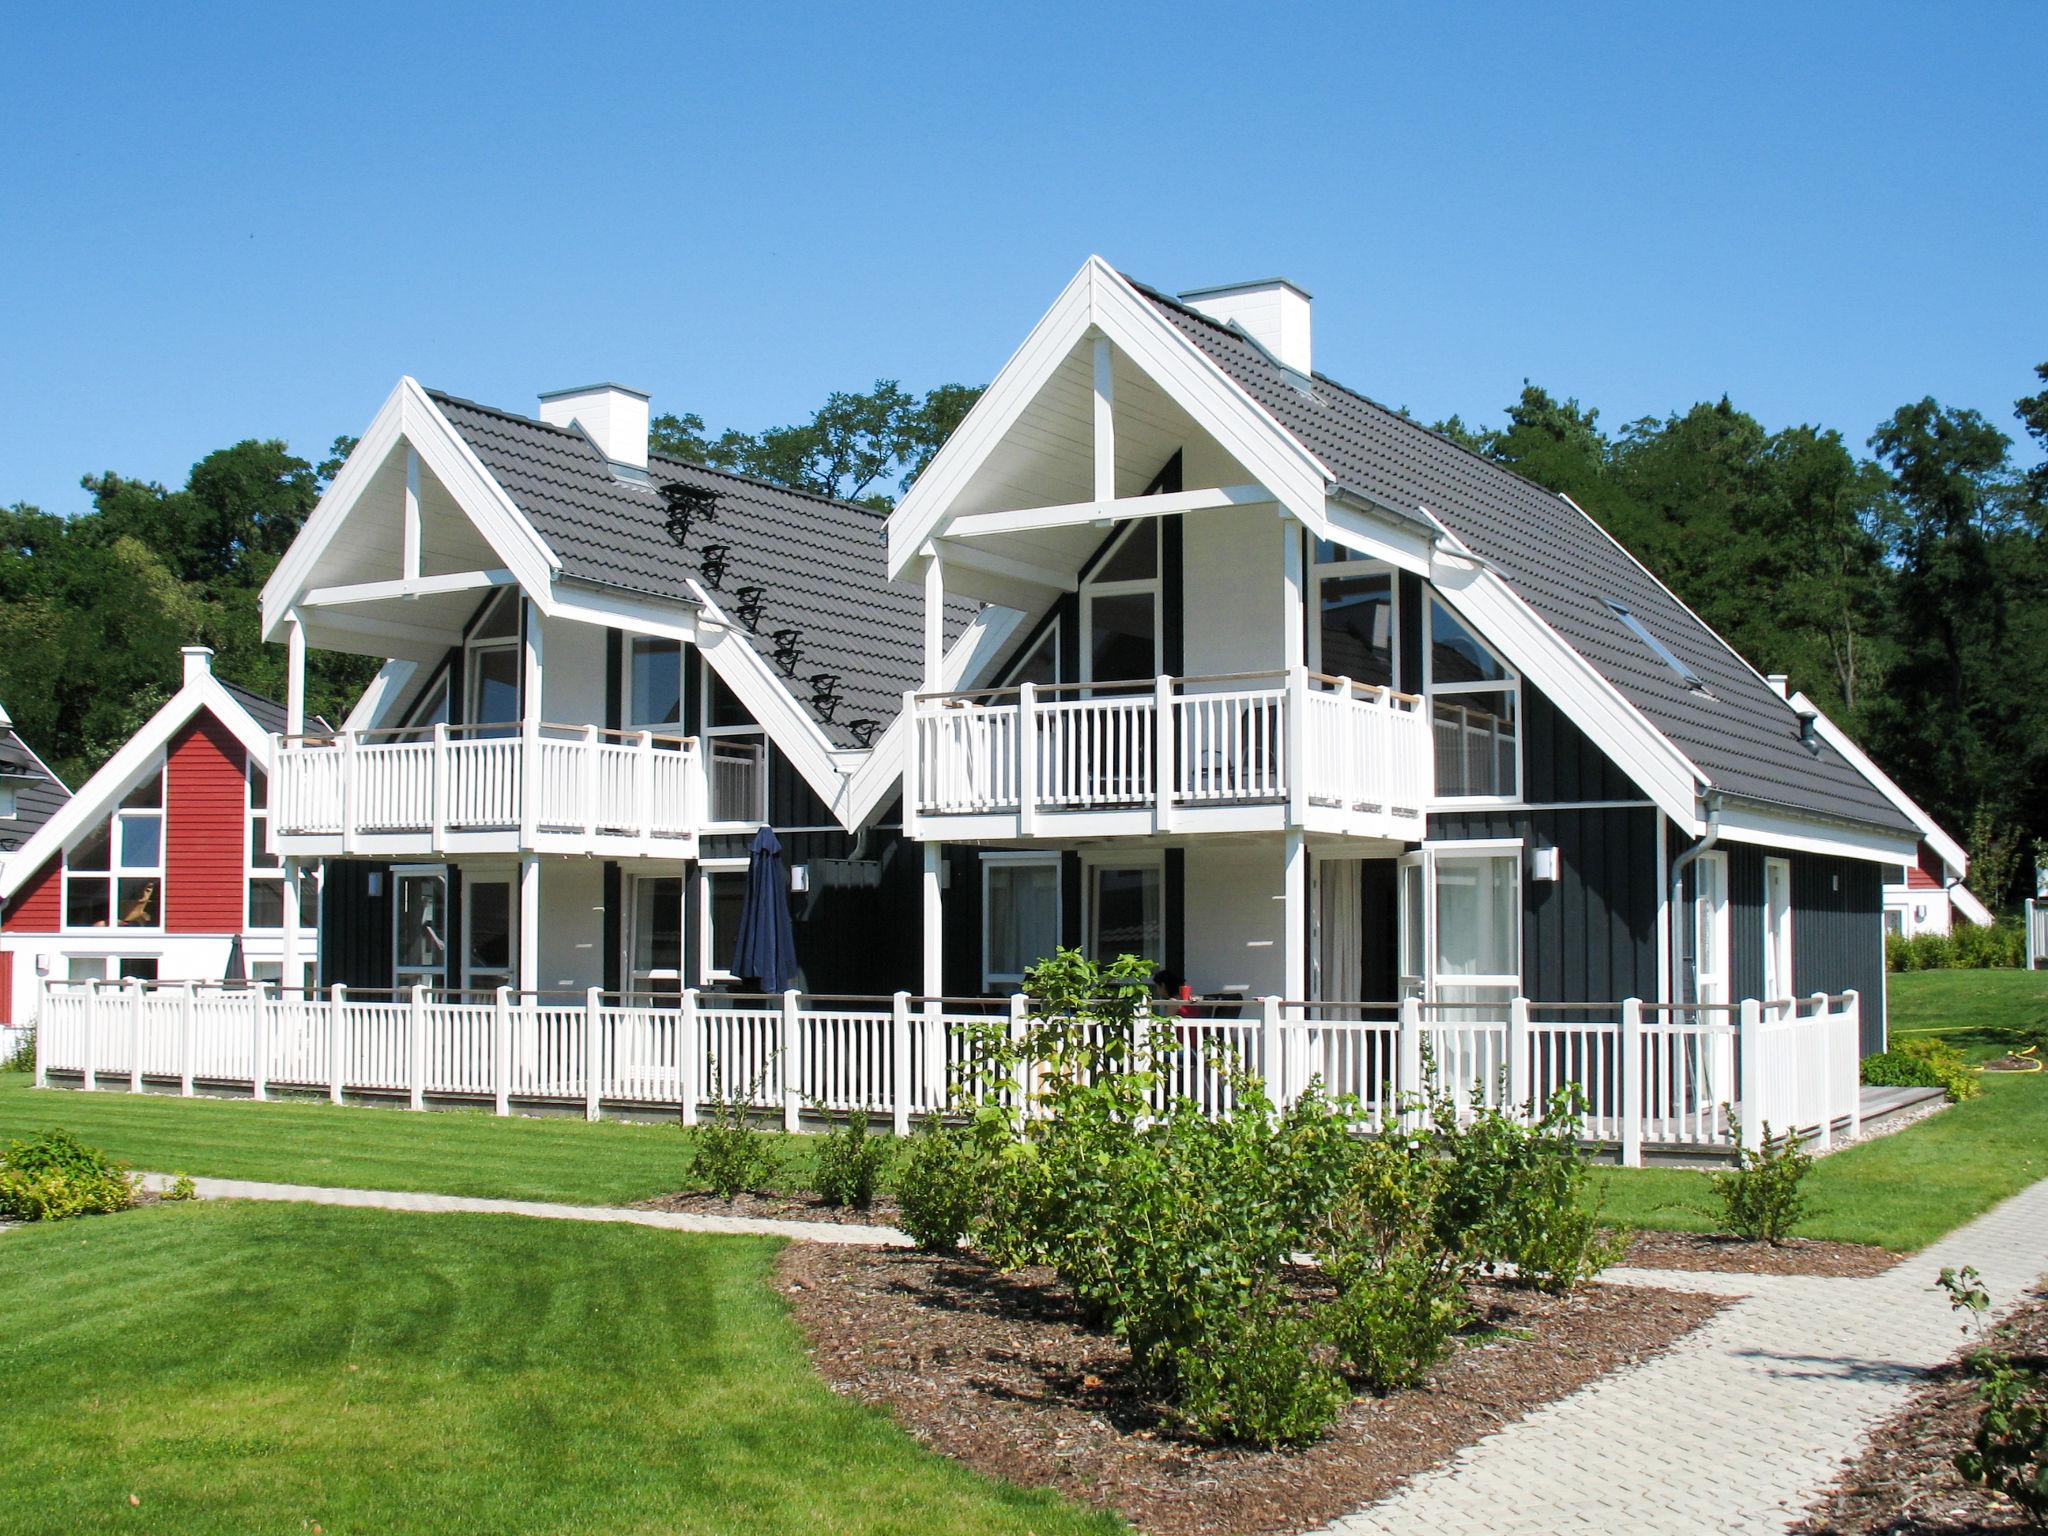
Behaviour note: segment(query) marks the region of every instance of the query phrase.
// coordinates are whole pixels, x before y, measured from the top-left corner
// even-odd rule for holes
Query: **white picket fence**
[[[707,1101],[738,1096],[797,1130],[805,1108],[867,1111],[905,1133],[915,1118],[950,1106],[956,1086],[974,1084],[973,1033],[996,1019],[1020,1034],[1030,1021],[1030,1000],[879,997],[569,994],[283,991],[264,985],[129,982],[46,982],[37,1030],[37,1083],[76,1075],[85,1087],[232,1086],[266,1098],[272,1089],[401,1095],[416,1109],[430,1098],[487,1101],[502,1115],[515,1103],[576,1103],[594,1120],[605,1106],[674,1106],[689,1124]],[[1357,1099],[1375,1127],[1424,1090],[1450,1096],[1461,1108],[1537,1106],[1574,1084],[1584,1099],[1586,1138],[1618,1147],[1624,1164],[1640,1164],[1645,1148],[1723,1150],[1795,1129],[1828,1147],[1839,1125],[1859,1129],[1860,1005],[1854,993],[1735,1005],[1469,1003],[1305,1003],[1259,998],[1250,1017],[1160,1017],[1172,1037],[1156,1099],[1188,1098],[1212,1115],[1229,1111],[1239,1069],[1261,1076],[1278,1102],[1292,1102],[1313,1083]]]

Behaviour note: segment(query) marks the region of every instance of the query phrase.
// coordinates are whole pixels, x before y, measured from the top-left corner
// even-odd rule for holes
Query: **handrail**
[[[402,744],[430,744],[435,726],[421,725],[323,733],[309,732],[297,734],[275,733],[278,742],[330,746],[350,737],[361,745],[399,738]],[[636,745],[644,738],[652,743],[690,747],[698,744],[698,736],[584,725],[565,722],[541,721],[536,724],[536,731],[564,733],[558,739],[574,740],[588,735]],[[487,731],[509,733],[491,740],[514,740],[522,729],[521,721],[450,723],[444,727],[449,736],[468,736]]]
[[[1200,697],[1184,692],[1191,685],[1258,683],[1280,684],[1273,692],[1283,694],[1289,674],[1284,669],[1225,673],[1181,675],[1163,674],[1159,675],[1176,690],[1176,697]],[[1082,693],[1140,694],[1156,688],[1159,678],[1095,681],[1056,682],[1031,685],[1040,697]],[[960,704],[1019,697],[1022,690],[1020,684],[978,689],[921,691],[912,695],[916,703]],[[1422,695],[1315,671],[1303,673],[1307,681],[1336,687],[1348,681],[1355,694],[1363,694],[1418,707],[1427,701]]]

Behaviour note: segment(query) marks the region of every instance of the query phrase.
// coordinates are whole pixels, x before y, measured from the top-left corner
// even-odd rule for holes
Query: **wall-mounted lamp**
[[[1530,851],[1530,879],[1537,882],[1557,882],[1560,878],[1560,861],[1559,850],[1554,846],[1539,846]]]

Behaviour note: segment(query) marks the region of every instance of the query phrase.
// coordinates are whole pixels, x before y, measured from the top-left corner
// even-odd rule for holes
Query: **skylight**
[[[1625,605],[1608,598],[1607,606],[1689,689],[1703,694],[1709,692],[1705,683],[1655,636]]]

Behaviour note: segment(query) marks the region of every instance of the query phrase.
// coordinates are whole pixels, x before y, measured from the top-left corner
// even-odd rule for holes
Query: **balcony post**
[[[936,545],[927,545],[923,585],[924,654],[923,691],[936,692],[943,686],[945,593],[943,564]]]
[[[519,791],[520,847],[526,851],[535,847],[538,825],[540,794],[540,724],[544,706],[544,642],[541,614],[537,604],[522,596],[523,667],[520,700],[520,762]]]
[[[298,610],[294,608],[288,611],[286,618],[287,670],[285,734],[291,738],[298,738],[304,734],[306,651],[303,624]]]
[[[1175,821],[1175,800],[1178,777],[1176,743],[1174,678],[1161,674],[1155,679],[1154,692],[1156,758],[1155,775],[1155,832],[1172,831]]]
[[[1359,749],[1359,724],[1354,707],[1354,683],[1349,676],[1341,676],[1336,687],[1337,704],[1335,713],[1337,782],[1334,787],[1340,814],[1348,818],[1364,802],[1368,776],[1364,770],[1364,755]],[[1384,805],[1384,779],[1374,781],[1380,789]]]
[[[1620,1135],[1620,1159],[1623,1167],[1642,1167],[1646,1107],[1644,1058],[1643,1005],[1639,998],[1624,999],[1621,1007],[1619,1045],[1620,1050],[1619,1113],[1621,1118]]]
[[[1037,746],[1037,690],[1035,684],[1027,681],[1019,686],[1018,723],[1017,727],[1019,830],[1023,836],[1035,836],[1039,792],[1038,779],[1039,757]]]
[[[540,924],[540,862],[538,856],[529,852],[522,856],[520,864],[519,895],[520,909],[517,936],[518,988],[522,994],[530,995],[538,991],[538,944]]]
[[[593,723],[586,723],[582,731],[581,794],[584,811],[583,829],[586,840],[595,834],[597,818],[598,775],[597,771],[598,727]]]
[[[1303,832],[1296,826],[1285,833],[1283,873],[1283,980],[1285,1001],[1293,1002],[1306,1000],[1309,990],[1309,905],[1310,877],[1309,860]]]
[[[1287,823],[1293,829],[1305,824],[1308,799],[1309,774],[1307,768],[1307,672],[1305,666],[1297,664],[1288,669],[1283,708],[1285,792],[1288,806]]]
[[[345,1081],[347,1005],[345,985],[337,983],[329,987],[329,1095],[331,1103],[338,1105],[343,1102]]]
[[[652,851],[654,822],[653,805],[653,737],[651,731],[643,729],[638,734],[636,744],[635,775],[635,794],[637,802],[637,826],[642,854]]]
[[[432,727],[431,746],[430,804],[428,810],[428,825],[431,849],[438,853],[445,848],[448,812],[447,775],[448,769],[447,754],[449,731],[447,722],[436,722]]]
[[[356,798],[356,756],[357,732],[345,730],[341,734],[340,745],[341,759],[339,777],[339,830],[343,854],[356,852],[357,838],[354,821]]]

